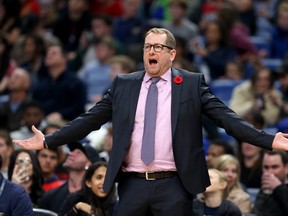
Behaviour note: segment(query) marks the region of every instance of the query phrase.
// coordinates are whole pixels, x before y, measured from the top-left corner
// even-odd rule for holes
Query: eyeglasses
[[[155,45],[149,44],[145,44],[143,48],[143,49],[145,52],[149,52],[151,49],[152,46],[154,48],[152,49],[156,52],[161,52],[163,49],[165,47],[171,50],[174,48],[167,46],[163,44],[153,44]]]

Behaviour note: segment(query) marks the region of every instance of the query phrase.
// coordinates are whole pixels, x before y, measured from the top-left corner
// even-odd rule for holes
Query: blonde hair
[[[219,170],[214,168],[211,168],[207,170],[209,171],[207,172],[211,171],[209,172],[213,172],[217,174],[219,178],[220,183],[226,183],[228,186],[228,181],[225,175]],[[228,194],[228,188],[227,185],[223,191],[223,198],[226,198]]]
[[[136,64],[133,59],[132,59],[129,57],[125,55],[117,55],[113,57],[112,58],[110,62],[111,63],[117,63],[121,65],[122,69],[128,73],[132,72],[136,70]]]
[[[166,44],[164,44],[174,49],[176,48],[176,41],[174,35],[168,30],[164,28],[154,28],[150,29],[146,34],[145,37],[151,33],[158,34],[165,34],[167,36],[166,40]]]
[[[223,154],[225,155],[222,155],[217,159],[215,167],[217,170],[221,171],[229,164],[234,164],[236,167],[237,174],[237,178],[236,182],[234,186],[238,188],[241,188],[240,179],[241,170],[239,160],[235,157],[231,155],[227,154]]]

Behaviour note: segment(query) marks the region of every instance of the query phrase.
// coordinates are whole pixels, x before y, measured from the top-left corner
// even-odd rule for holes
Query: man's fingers
[[[32,130],[34,133],[38,133],[39,131],[33,124],[32,126]]]
[[[286,133],[282,133],[285,138],[288,138],[288,134]]]

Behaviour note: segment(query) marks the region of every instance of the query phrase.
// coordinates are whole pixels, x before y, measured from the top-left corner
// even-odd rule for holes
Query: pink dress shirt
[[[135,118],[134,126],[131,138],[131,145],[122,168],[123,172],[141,172],[172,171],[176,171],[176,168],[174,160],[172,145],[172,138],[171,115],[171,68],[166,73],[161,76],[161,78],[157,84],[158,90],[158,104],[157,113],[155,141],[155,156],[154,160],[147,166],[142,162],[141,157],[141,152],[142,140],[144,125],[144,118],[146,98],[151,81],[150,79],[151,77],[146,73],[143,79],[139,96]]]

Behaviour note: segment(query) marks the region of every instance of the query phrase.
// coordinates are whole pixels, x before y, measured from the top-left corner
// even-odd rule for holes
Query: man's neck
[[[66,65],[58,65],[60,66],[50,67],[49,69],[49,73],[52,78],[52,79],[56,80],[65,70],[66,69]]]
[[[82,188],[82,180],[84,176],[85,172],[85,170],[81,171],[70,171],[69,174],[68,185],[68,189],[70,193],[78,191]]]
[[[244,163],[246,167],[251,168],[256,163],[260,156],[259,154],[256,154],[250,157],[245,157],[244,159]]]

